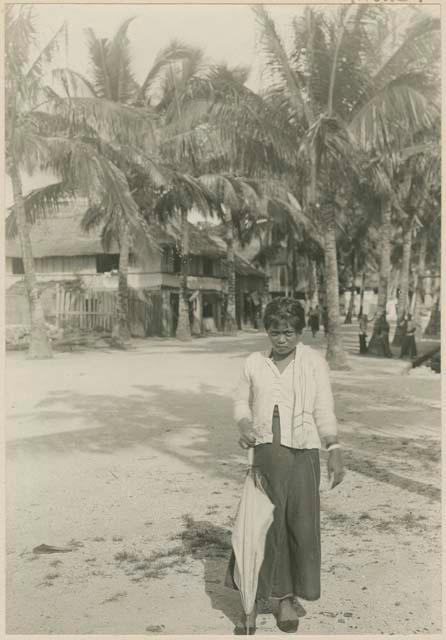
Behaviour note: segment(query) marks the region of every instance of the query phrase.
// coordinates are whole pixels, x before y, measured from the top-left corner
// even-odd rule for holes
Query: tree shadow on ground
[[[41,422],[48,425],[50,431],[60,423],[85,424],[91,426],[18,439],[7,443],[7,453],[10,457],[17,453],[34,455],[88,453],[111,455],[120,450],[144,447],[167,454],[207,474],[238,480],[244,472],[243,454],[237,444],[237,436],[232,415],[232,399],[217,392],[214,387],[202,384],[197,390],[174,390],[158,386],[136,386],[137,393],[123,397],[101,394],[86,394],[67,391],[52,392],[38,405],[38,415]],[[29,417],[36,417],[34,411]],[[26,421],[26,414],[21,418]]]
[[[182,544],[186,553],[202,563],[204,571],[204,588],[213,609],[219,611],[235,624],[240,617],[241,609],[240,597],[238,592],[225,586],[224,582],[231,551],[231,531],[208,521],[196,521],[189,516],[185,518],[185,527],[181,535]]]
[[[197,389],[170,389],[160,386],[134,385],[135,393],[123,396],[56,391],[52,392],[37,407],[39,419],[52,430],[60,423],[69,424],[71,420],[74,429],[19,439],[7,443],[7,455],[28,453],[32,455],[67,454],[82,452],[110,455],[122,449],[135,450],[146,447],[174,458],[208,476],[217,476],[241,482],[244,471],[244,456],[237,444],[237,435],[232,416],[232,399],[214,387],[202,383]],[[335,394],[353,394],[351,404],[357,408],[361,423],[360,428],[341,423],[341,437],[350,451],[346,452],[347,466],[354,471],[431,498],[439,499],[439,489],[413,476],[421,464],[435,478],[439,461],[439,438],[424,439],[384,435],[381,408],[384,397],[373,405],[364,406],[367,382],[362,387],[339,383],[335,383]],[[405,415],[409,418],[413,412],[413,406],[408,405],[405,410],[395,408],[391,419],[393,428],[398,424],[404,425]],[[432,411],[431,421],[438,421],[437,412]],[[74,428],[79,424],[91,425],[86,428]],[[340,407],[338,417],[344,412]],[[393,393],[388,389],[389,399]],[[35,418],[35,411],[29,416]]]
[[[268,347],[268,339],[264,333],[260,333],[247,337],[245,336],[232,338],[227,336],[199,339],[194,339],[189,342],[172,341],[164,342],[152,342],[140,345],[142,348],[136,348],[133,353],[135,355],[146,355],[152,351],[154,352],[171,348],[176,353],[180,353],[186,355],[197,355],[221,353],[231,357],[243,357],[248,355],[254,351],[262,350]]]

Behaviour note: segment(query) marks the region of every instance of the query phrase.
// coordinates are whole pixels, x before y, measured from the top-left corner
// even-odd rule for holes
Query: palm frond
[[[47,108],[50,113],[66,118],[73,128],[81,128],[86,125],[97,131],[98,135],[109,141],[125,144],[143,149],[154,149],[156,145],[156,130],[154,124],[154,120],[146,110],[139,109],[104,99],[95,98],[71,97],[69,98],[61,98],[48,103]]]
[[[65,204],[67,200],[74,198],[74,192],[62,182],[58,182],[30,191],[24,198],[24,204],[26,216],[28,224],[33,225],[40,221],[57,214],[61,207]],[[15,211],[14,206],[10,207],[8,216],[5,222],[5,233],[7,238],[12,238],[16,237],[18,231]]]
[[[132,72],[131,65],[130,43],[127,32],[130,25],[135,18],[131,16],[121,24],[110,42],[108,50],[107,65],[109,69],[109,76],[111,95],[111,99],[118,102],[127,103],[136,95],[137,85]]]
[[[420,71],[420,66],[426,68],[432,63],[437,61],[439,56],[439,42],[438,37],[440,33],[441,25],[440,20],[431,16],[424,15],[421,17],[417,17],[415,23],[409,27],[402,41],[396,49],[390,51],[390,52],[374,75],[374,83],[377,88],[382,88],[387,85],[390,81],[394,80],[403,73]]]
[[[68,68],[55,68],[52,72],[53,81],[58,84],[61,84],[67,97],[73,96],[90,97],[98,97],[95,88],[86,76],[78,72]],[[56,92],[53,97],[57,99],[61,95]]]
[[[66,22],[64,22],[49,40],[30,65],[26,73],[26,77],[29,81],[34,78],[42,78],[45,69],[45,65],[51,63],[56,52],[59,51],[62,44],[67,45],[67,39],[68,35]]]
[[[159,78],[160,73],[167,67],[174,63],[180,62],[196,56],[196,48],[187,45],[179,41],[174,40],[164,49],[160,51],[141,86],[137,95],[137,103],[147,102],[148,95],[154,84]]]
[[[363,149],[377,148],[392,148],[395,138],[405,134],[408,130],[414,132],[432,128],[438,118],[438,109],[426,96],[423,84],[424,76],[417,74],[407,74],[399,77],[390,83],[355,111],[349,124],[349,128]]]
[[[113,100],[110,74],[110,70],[107,62],[109,51],[109,43],[107,39],[99,39],[92,28],[88,27],[85,30],[87,41],[87,45],[91,62],[92,71],[94,76],[94,82],[95,92],[97,96],[109,100]]]
[[[256,18],[261,30],[261,40],[268,64],[273,73],[278,75],[281,81],[285,83],[288,91],[289,99],[298,120],[304,115],[309,125],[312,117],[305,99],[305,95],[302,84],[298,75],[294,71],[291,65],[287,52],[277,32],[274,22],[268,13],[262,5],[257,5],[252,8],[256,16]]]

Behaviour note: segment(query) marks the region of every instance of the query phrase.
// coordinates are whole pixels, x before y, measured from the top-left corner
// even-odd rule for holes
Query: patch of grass
[[[182,517],[185,529],[182,534],[183,543],[188,552],[194,555],[209,557],[227,557],[232,547],[231,542],[231,531],[206,521],[195,521],[191,514],[186,514]]]
[[[131,551],[127,551],[123,551],[117,552],[114,557],[118,562],[128,562],[132,563],[134,562],[138,562],[140,558],[135,552]]]
[[[327,512],[326,511],[325,516],[331,523],[338,524],[346,524],[349,520],[349,516],[345,515],[347,514],[332,512]]]
[[[159,567],[158,567],[151,570],[144,571],[143,576],[144,578],[149,579],[162,579],[166,574],[164,569]]]
[[[119,542],[123,540],[123,537],[119,536],[113,536],[112,539],[113,542]]]
[[[371,516],[367,513],[363,513],[361,514],[360,514],[358,519],[361,520],[372,520]]]
[[[115,558],[120,564],[124,564],[126,575],[131,576],[132,582],[139,582],[144,579],[160,579],[166,575],[167,570],[184,564],[183,561],[186,551],[183,546],[176,546],[165,550],[154,552],[147,556],[133,552],[122,551],[115,554]]]
[[[68,544],[68,546],[75,548],[80,548],[84,547],[84,543],[75,539],[71,539]]]
[[[386,533],[390,532],[395,533],[402,528],[408,531],[418,531],[416,532],[426,531],[427,527],[425,521],[428,519],[422,515],[415,516],[412,512],[408,512],[403,515],[394,516],[391,518],[386,520],[382,519],[376,523],[375,527],[379,532]]]
[[[165,626],[163,625],[151,625],[146,627],[145,631],[149,633],[158,633],[162,632],[165,628]]]
[[[56,567],[62,564],[62,561],[58,559],[56,559],[51,562],[50,561],[50,566],[55,567]]]
[[[177,546],[170,549],[164,551],[156,552],[152,553],[148,558],[148,562],[153,562],[165,558],[175,556],[184,556],[185,552],[184,548],[180,546]]]
[[[44,578],[45,581],[52,581],[60,577],[60,574],[58,573],[48,573]]]
[[[103,537],[95,537],[94,536],[93,541],[97,542],[101,542],[105,541],[105,538]]]
[[[119,601],[121,599],[127,596],[127,592],[123,591],[122,592],[118,592],[113,595],[110,597],[102,601],[101,604],[102,604]]]
[[[97,560],[96,557],[90,557],[92,558],[87,558],[86,557],[85,562],[90,563],[95,562]]]

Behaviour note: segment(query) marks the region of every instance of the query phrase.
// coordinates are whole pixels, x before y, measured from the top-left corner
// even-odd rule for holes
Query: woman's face
[[[296,330],[285,320],[283,320],[270,326],[267,332],[273,349],[277,353],[284,356],[291,352],[296,346],[300,340],[301,334],[296,332]]]

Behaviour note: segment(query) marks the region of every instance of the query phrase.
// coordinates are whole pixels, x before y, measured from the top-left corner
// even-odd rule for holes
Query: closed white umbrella
[[[247,616],[252,613],[255,603],[259,574],[264,557],[266,535],[273,521],[274,506],[256,479],[256,472],[253,466],[253,447],[248,450],[249,469],[246,477],[242,496],[238,510],[232,536],[232,544],[235,556],[234,581],[239,590],[243,608]]]

